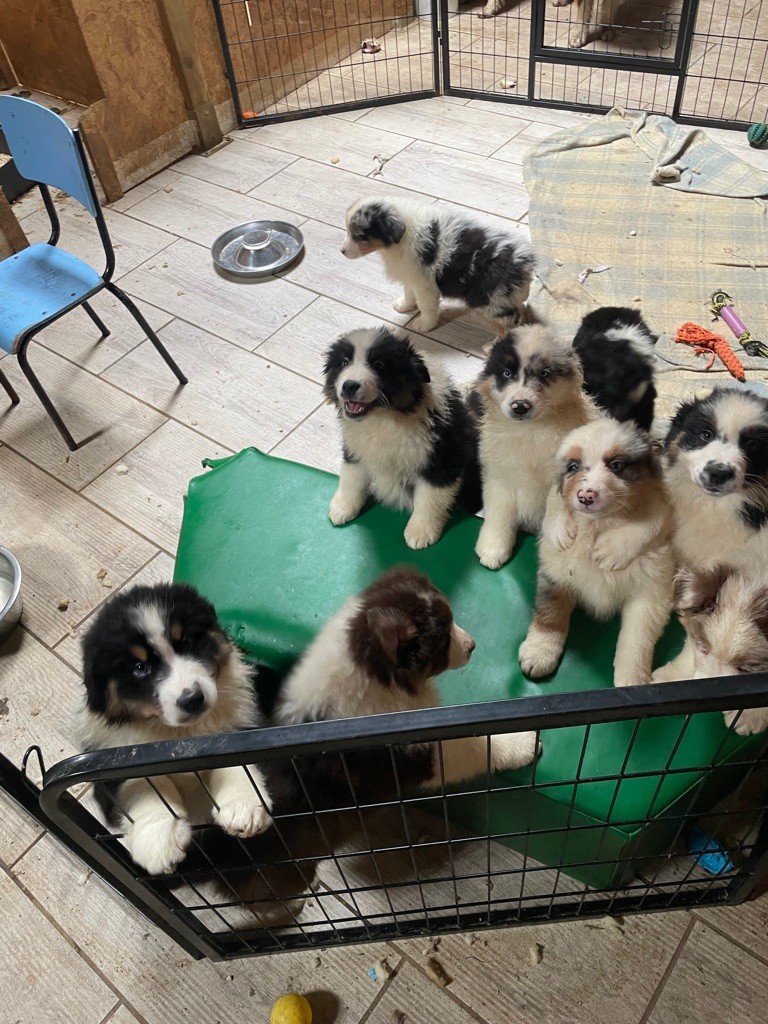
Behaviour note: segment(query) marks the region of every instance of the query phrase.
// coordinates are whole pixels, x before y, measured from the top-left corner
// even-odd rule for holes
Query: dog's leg
[[[487,19],[495,17],[502,12],[507,1],[508,0],[487,0],[486,4],[483,10],[477,13],[478,18],[483,19]]]
[[[527,635],[519,650],[520,665],[525,675],[531,678],[540,678],[550,674],[554,671],[562,655],[568,631],[570,619],[575,603],[573,596],[566,591],[561,589],[540,569],[537,578],[535,614]]]
[[[531,763],[540,751],[541,745],[537,743],[537,737],[534,731],[494,735],[489,738],[484,736],[470,737],[441,741],[439,750],[437,744],[433,744],[433,776],[425,785],[431,788],[454,784],[492,772],[517,769]]]
[[[213,770],[210,775],[209,788],[211,796],[219,808],[213,811],[213,820],[227,833],[244,838],[250,837],[266,830],[272,823],[270,812],[272,803],[263,774],[257,766],[251,765],[246,769],[240,766]]]
[[[622,609],[620,630],[614,660],[614,686],[622,686],[643,684],[650,682],[653,657],[655,646],[669,618],[671,610],[671,595],[664,591],[641,595],[627,602]]]
[[[651,682],[662,682],[692,679],[694,672],[694,651],[690,640],[687,636],[683,649],[673,660],[652,672]]]
[[[408,326],[414,330],[425,333],[434,329],[437,325],[439,320],[440,294],[436,285],[430,281],[424,280],[414,284],[413,288],[416,302],[420,315]]]
[[[597,10],[598,4],[597,0],[583,0],[580,23],[573,23],[571,27],[569,38],[569,46],[576,48],[580,48],[586,45],[594,31],[596,30],[596,25],[592,25],[593,9],[595,9],[595,20],[597,17]]]
[[[768,731],[768,709],[755,708],[740,711],[736,710],[723,712],[726,727],[731,728],[738,734],[744,736]]]
[[[475,549],[481,563],[491,569],[498,569],[510,559],[516,540],[518,524],[518,515],[514,494],[506,480],[494,477],[492,467],[489,465],[487,475],[483,483],[483,505],[485,518],[479,534]]]
[[[402,313],[411,312],[417,308],[417,302],[412,288],[407,285],[403,285],[403,294],[392,304],[395,311]]]
[[[460,486],[460,481],[447,486],[437,487],[422,479],[418,479],[414,488],[413,511],[404,531],[405,542],[412,549],[419,549],[427,547],[435,543],[440,539]]]
[[[152,875],[171,873],[184,858],[192,836],[186,808],[176,787],[169,777],[160,776],[152,778],[152,785],[145,779],[131,779],[121,784],[118,796],[119,805],[133,821],[124,820],[125,844],[135,863]]]
[[[339,485],[331,501],[329,508],[329,517],[334,526],[340,526],[356,518],[362,510],[368,495],[368,484],[367,477],[360,463],[349,461],[345,458],[339,473]]]

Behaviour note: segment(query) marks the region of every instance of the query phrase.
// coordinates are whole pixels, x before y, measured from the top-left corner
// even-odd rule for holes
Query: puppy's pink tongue
[[[348,412],[354,415],[360,414],[365,411],[366,406],[362,403],[352,402],[351,401],[346,403],[346,407]]]

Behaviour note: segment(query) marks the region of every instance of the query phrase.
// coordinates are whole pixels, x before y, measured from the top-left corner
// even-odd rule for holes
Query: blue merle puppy
[[[522,321],[533,275],[534,257],[527,239],[485,224],[469,214],[409,198],[375,197],[359,200],[346,212],[347,235],[340,251],[351,260],[378,251],[382,253],[387,275],[403,286],[403,294],[394,304],[395,310],[403,313],[418,310],[420,315],[411,326],[417,331],[428,332],[438,326],[440,297],[458,299],[504,329],[513,327]]]

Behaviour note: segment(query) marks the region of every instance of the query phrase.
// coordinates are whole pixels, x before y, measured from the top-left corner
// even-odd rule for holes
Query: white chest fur
[[[414,483],[428,463],[433,443],[426,413],[404,414],[378,408],[359,422],[343,422],[343,434],[345,446],[350,455],[362,465],[369,483],[370,489],[377,500],[392,507],[411,509]]]
[[[745,523],[740,514],[743,498],[741,494],[720,496],[709,495],[691,480],[687,470],[676,466],[669,475],[669,487],[673,502],[675,529],[673,542],[681,564],[707,569],[720,565],[743,566],[759,561],[768,562],[768,529],[764,528],[757,530]]]

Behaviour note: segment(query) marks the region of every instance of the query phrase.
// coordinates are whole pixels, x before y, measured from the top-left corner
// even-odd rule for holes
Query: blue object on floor
[[[51,225],[51,234],[47,243],[36,244],[0,262],[0,348],[17,355],[21,369],[70,449],[75,450],[87,442],[88,438],[77,444],[28,362],[27,347],[37,332],[80,305],[101,332],[101,340],[110,333],[87,300],[102,289],[109,291],[128,309],[183,386],[187,380],[131,298],[112,282],[115,265],[114,251],[104,217],[88,169],[85,153],[79,131],[71,128],[59,115],[41,105],[20,97],[1,95],[0,100],[0,125],[18,173],[39,187]],[[57,246],[60,235],[59,219],[48,186],[56,187],[78,201],[95,220],[105,255],[105,269],[101,274],[81,260]],[[0,384],[15,406],[20,397],[0,368]]]
[[[727,852],[716,838],[700,826],[694,825],[691,829],[688,840],[688,849],[699,867],[713,875],[721,875],[734,870],[734,865]]]

